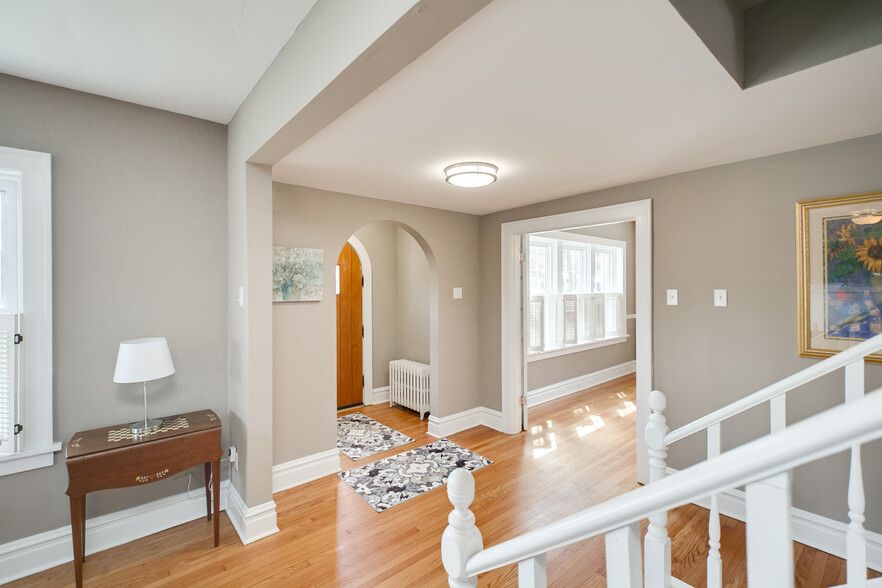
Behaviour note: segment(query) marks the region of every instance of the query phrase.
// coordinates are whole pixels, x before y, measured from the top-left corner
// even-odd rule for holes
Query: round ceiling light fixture
[[[485,186],[490,184],[496,181],[498,169],[495,165],[479,162],[467,162],[463,163],[458,163],[448,166],[444,171],[445,177],[447,182],[456,186],[469,188]]]

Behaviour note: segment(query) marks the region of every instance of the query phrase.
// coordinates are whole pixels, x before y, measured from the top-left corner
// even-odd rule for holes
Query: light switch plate
[[[456,287],[454,288],[453,289],[453,298],[456,299],[462,299],[462,288],[460,287]]]
[[[714,306],[719,307],[727,307],[727,289],[714,289]]]
[[[678,305],[678,289],[667,289],[667,305],[674,306]]]

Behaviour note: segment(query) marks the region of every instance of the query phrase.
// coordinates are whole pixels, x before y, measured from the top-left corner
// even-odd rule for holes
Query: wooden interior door
[[[338,259],[339,287],[336,298],[337,320],[337,407],[341,408],[363,403],[363,385],[362,351],[363,337],[362,312],[362,272],[359,258],[348,242],[344,247]]]

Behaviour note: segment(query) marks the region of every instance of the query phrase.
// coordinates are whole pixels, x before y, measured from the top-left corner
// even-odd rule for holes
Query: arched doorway
[[[429,365],[431,373],[436,370],[432,357],[436,351],[433,342],[437,329],[436,276],[434,272],[434,259],[424,238],[409,227],[396,221],[377,221],[360,227],[348,241],[352,251],[350,255],[358,258],[363,270],[362,304],[363,310],[360,325],[351,308],[353,302],[338,297],[342,303],[338,310],[338,387],[357,379],[360,386],[363,373],[364,383],[359,401],[338,400],[337,409],[359,403],[368,405],[389,402],[389,361],[405,359]],[[353,323],[349,331],[363,333],[361,353],[362,372],[347,375],[347,371],[357,363],[359,351],[350,343],[340,324],[344,320]],[[359,284],[351,269],[348,276],[345,263],[340,263],[341,297],[347,285],[353,291]],[[435,386],[430,384],[431,402],[435,401],[434,394]],[[348,250],[344,247],[341,254]]]

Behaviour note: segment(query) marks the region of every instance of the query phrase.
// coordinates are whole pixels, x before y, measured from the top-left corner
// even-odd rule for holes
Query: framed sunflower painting
[[[798,251],[799,327],[799,354],[806,356],[823,357],[835,354],[882,332],[882,192],[877,192],[800,202],[796,203]],[[882,363],[882,354],[873,354],[867,360]]]

